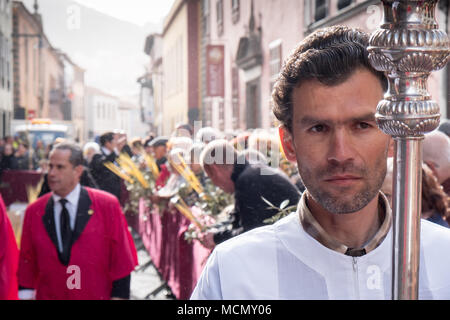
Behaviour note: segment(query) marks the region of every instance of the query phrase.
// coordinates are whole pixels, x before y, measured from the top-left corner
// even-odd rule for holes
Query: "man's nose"
[[[48,176],[52,176],[54,175],[56,171],[54,170],[57,170],[53,167],[49,167],[48,170]]]
[[[329,143],[329,148],[327,160],[334,163],[342,163],[354,160],[355,156],[355,147],[354,147],[351,135],[344,129],[336,129],[332,134]]]

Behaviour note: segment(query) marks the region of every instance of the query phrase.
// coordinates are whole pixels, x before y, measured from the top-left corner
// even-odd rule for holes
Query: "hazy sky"
[[[146,36],[152,32],[161,32],[162,22],[169,12],[175,0],[38,0],[39,10],[43,18],[45,32],[53,47],[60,49],[69,55],[73,61],[86,70],[85,81],[86,85],[95,87],[113,95],[122,96],[138,95],[140,89],[136,79],[145,73],[145,67],[149,62],[149,58],[143,51]],[[34,0],[23,0],[27,7],[32,13]],[[98,16],[96,12],[121,20],[122,23]],[[84,8],[80,11],[74,10],[72,3],[77,3]],[[85,7],[93,9],[88,12]]]
[[[148,22],[159,23],[168,13],[174,1],[175,0],[125,0],[127,1],[119,0],[74,0],[74,1],[86,6],[92,8],[109,15],[138,25],[143,26]]]

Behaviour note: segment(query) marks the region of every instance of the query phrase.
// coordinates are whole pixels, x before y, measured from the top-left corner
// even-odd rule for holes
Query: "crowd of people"
[[[373,113],[386,85],[383,74],[372,69],[367,60],[367,34],[344,27],[331,27],[306,38],[287,60],[274,90],[275,114],[281,124],[279,131],[261,129],[232,133],[206,127],[196,131],[188,124],[179,124],[171,136],[149,136],[129,139],[123,132],[104,132],[97,141],[81,145],[59,139],[46,150],[43,145],[30,156],[25,143],[18,142],[16,152],[9,138],[2,145],[2,170],[24,169],[17,164],[36,158],[33,169],[42,171],[44,179],[38,200],[29,206],[25,214],[18,266],[18,279],[9,280],[9,288],[18,284],[19,296],[24,299],[87,299],[129,298],[130,273],[137,264],[136,251],[122,212],[136,209],[136,201],[143,199],[159,213],[174,207],[193,223],[190,238],[213,250],[192,295],[192,299],[264,299],[389,298],[390,290],[382,283],[391,276],[392,202],[393,141],[377,128]],[[425,264],[421,268],[421,298],[450,298],[450,277],[439,271],[440,253],[448,247],[450,240],[449,220],[450,214],[450,140],[445,122],[439,130],[425,136],[423,152],[422,215],[428,221],[421,226]],[[78,283],[76,276],[70,284],[83,290],[73,291],[66,287],[68,268],[74,265],[90,274]],[[5,276],[0,274],[0,298],[11,297]],[[123,195],[122,185],[129,191],[128,206],[120,207]],[[10,231],[0,217],[0,236],[10,236]],[[17,249],[12,243],[6,256],[15,257]],[[378,267],[375,282],[367,268]],[[356,273],[357,284],[348,283]],[[359,284],[364,283],[374,283],[369,288]],[[12,261],[7,270],[15,269]]]
[[[0,173],[4,170],[46,170],[45,166],[47,161],[50,146],[45,146],[42,141],[38,141],[36,148],[30,149],[28,142],[20,139],[19,136],[8,136],[0,139]]]

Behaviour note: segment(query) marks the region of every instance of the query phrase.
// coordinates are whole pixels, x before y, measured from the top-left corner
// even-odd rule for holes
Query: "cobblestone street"
[[[130,300],[173,300],[174,298],[170,290],[165,284],[165,283],[160,277],[157,270],[151,262],[151,258],[143,245],[139,236],[136,232],[132,231],[132,233],[138,253],[138,257],[139,265],[131,275],[131,285]]]

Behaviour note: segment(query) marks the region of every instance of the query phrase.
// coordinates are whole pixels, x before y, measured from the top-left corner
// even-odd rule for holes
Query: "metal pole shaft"
[[[414,300],[418,299],[418,280],[420,256],[420,224],[421,208],[422,138],[413,138],[409,139],[399,138],[395,140],[394,178],[393,201],[393,208],[395,213],[394,220],[394,239],[393,266],[394,278],[392,297],[396,300]]]
[[[380,28],[372,34],[368,50],[370,62],[374,68],[385,73],[389,82],[389,89],[384,98],[378,105],[376,117],[378,125],[383,132],[392,136],[395,141],[395,148],[393,193],[394,236],[393,253],[392,298],[397,300],[410,299],[418,299],[420,248],[421,188],[422,170],[422,142],[425,133],[432,131],[439,125],[439,106],[433,101],[427,90],[427,80],[431,72],[444,68],[450,57],[450,44],[446,33],[439,30],[435,17],[435,10],[438,0],[382,0],[384,15]]]

